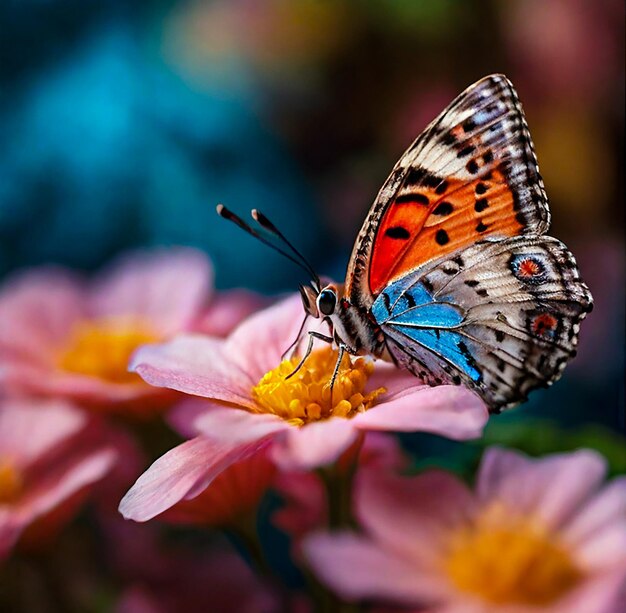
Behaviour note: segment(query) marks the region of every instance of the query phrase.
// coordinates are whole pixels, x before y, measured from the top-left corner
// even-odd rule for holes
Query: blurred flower
[[[156,549],[149,554],[162,560],[161,571],[145,574],[124,590],[114,610],[117,613],[175,613],[179,611],[226,613],[233,611],[244,613],[272,613],[278,610],[277,598],[236,554],[230,551],[213,550],[210,554],[179,551],[162,552]]]
[[[193,498],[230,465],[252,455],[271,440],[273,457],[283,468],[306,469],[332,463],[365,432],[373,430],[428,431],[459,439],[478,437],[488,417],[486,407],[476,395],[465,389],[452,386],[426,387],[411,375],[388,365],[375,365],[360,358],[352,364],[345,358],[331,394],[329,382],[338,357],[329,347],[313,353],[296,375],[289,379],[284,378],[295,368],[297,358],[281,362],[281,354],[297,334],[302,318],[300,298],[292,297],[247,319],[224,341],[208,337],[183,335],[166,344],[146,346],[138,351],[130,366],[149,383],[209,398],[203,406],[183,404],[173,412],[178,428],[197,436],[167,453],[142,475],[121,502],[120,509],[126,517],[153,517],[183,498]],[[167,467],[170,477],[162,481],[163,467]],[[145,506],[151,510],[146,513],[141,510]]]
[[[211,266],[202,253],[189,249],[177,249],[168,251],[136,252],[125,256],[89,284],[62,269],[46,268],[27,271],[8,281],[0,292],[0,380],[8,392],[72,398],[108,407],[166,396],[127,370],[129,358],[138,346],[167,338],[194,325],[209,298],[211,286]]]
[[[42,537],[71,517],[82,500],[88,487],[102,479],[114,465],[119,456],[113,440],[97,428],[93,428],[87,415],[61,401],[30,401],[21,399],[0,401],[0,560],[5,558],[25,530],[37,523],[37,536]]]
[[[319,473],[300,471],[279,472],[276,479],[276,486],[284,501],[284,506],[273,515],[273,522],[290,536],[298,547],[300,539],[306,534],[322,527],[328,521],[328,499],[323,480]],[[343,454],[337,467],[341,471],[349,471],[356,470],[355,478],[357,482],[365,472],[375,470],[399,470],[405,467],[408,459],[403,453],[398,441],[392,436],[376,432],[369,432],[365,437],[356,459],[358,463],[356,467]],[[344,466],[340,463],[343,459],[348,460]]]
[[[618,599],[626,581],[626,479],[620,478],[601,488],[606,469],[604,460],[597,453],[584,450],[532,460],[518,453],[492,448],[484,456],[473,494],[457,477],[436,470],[411,478],[378,473],[365,475],[356,492],[357,515],[367,534],[342,533],[313,535],[303,546],[317,575],[347,600],[376,599],[407,605],[429,605],[429,611],[464,612],[513,612],[534,611],[612,613],[619,610]]]

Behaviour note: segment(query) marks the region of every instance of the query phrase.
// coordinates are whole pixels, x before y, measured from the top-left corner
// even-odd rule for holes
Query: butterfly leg
[[[294,341],[290,345],[283,353],[281,356],[281,360],[285,360],[287,356],[291,351],[291,358],[297,350],[303,335],[304,328],[308,319],[309,315],[307,313],[303,320],[296,337]]]
[[[315,331],[309,331],[309,341],[306,352],[301,360],[294,370],[285,378],[288,379],[295,375],[301,368],[311,353],[312,352],[313,344],[315,338],[322,340],[327,343],[333,343],[333,338],[320,333]],[[337,372],[337,366],[336,369]]]
[[[333,397],[332,399],[334,385],[340,369],[341,363],[345,354],[347,350],[347,346],[341,342],[338,346],[338,356],[332,376],[330,380],[331,406],[333,405]]]

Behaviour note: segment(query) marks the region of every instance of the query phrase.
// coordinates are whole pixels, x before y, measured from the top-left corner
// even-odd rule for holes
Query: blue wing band
[[[420,283],[411,283],[405,278],[401,278],[388,286],[378,297],[372,306],[372,314],[384,332],[393,337],[402,336],[405,345],[410,345],[411,341],[431,351],[462,371],[474,381],[480,381],[481,374],[463,336],[453,330],[462,323],[464,316],[462,309],[449,303],[435,301],[429,291]]]

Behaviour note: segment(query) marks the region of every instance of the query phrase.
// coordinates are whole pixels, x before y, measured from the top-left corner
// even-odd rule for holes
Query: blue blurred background
[[[583,326],[579,356],[551,391],[536,394],[524,410],[504,419],[552,418],[563,424],[601,423],[615,430],[624,429],[624,238],[623,234],[624,6],[620,0],[525,0],[466,2],[451,0],[266,0],[154,0],[4,0],[0,8],[0,272],[53,261],[86,270],[94,269],[123,249],[139,245],[184,244],[202,248],[215,260],[218,288],[248,286],[267,293],[290,289],[303,280],[300,271],[215,216],[215,204],[221,201],[242,214],[256,206],[274,219],[323,273],[342,280],[353,239],[380,185],[407,144],[463,88],[490,72],[504,72],[516,84],[526,111],[553,210],[552,234],[565,241],[576,254],[597,306]]]

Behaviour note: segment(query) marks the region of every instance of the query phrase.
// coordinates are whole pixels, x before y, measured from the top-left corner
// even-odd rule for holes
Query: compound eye
[[[335,291],[327,288],[322,290],[317,298],[317,302],[319,310],[323,315],[328,316],[332,315],[334,312],[337,300],[337,297]]]

